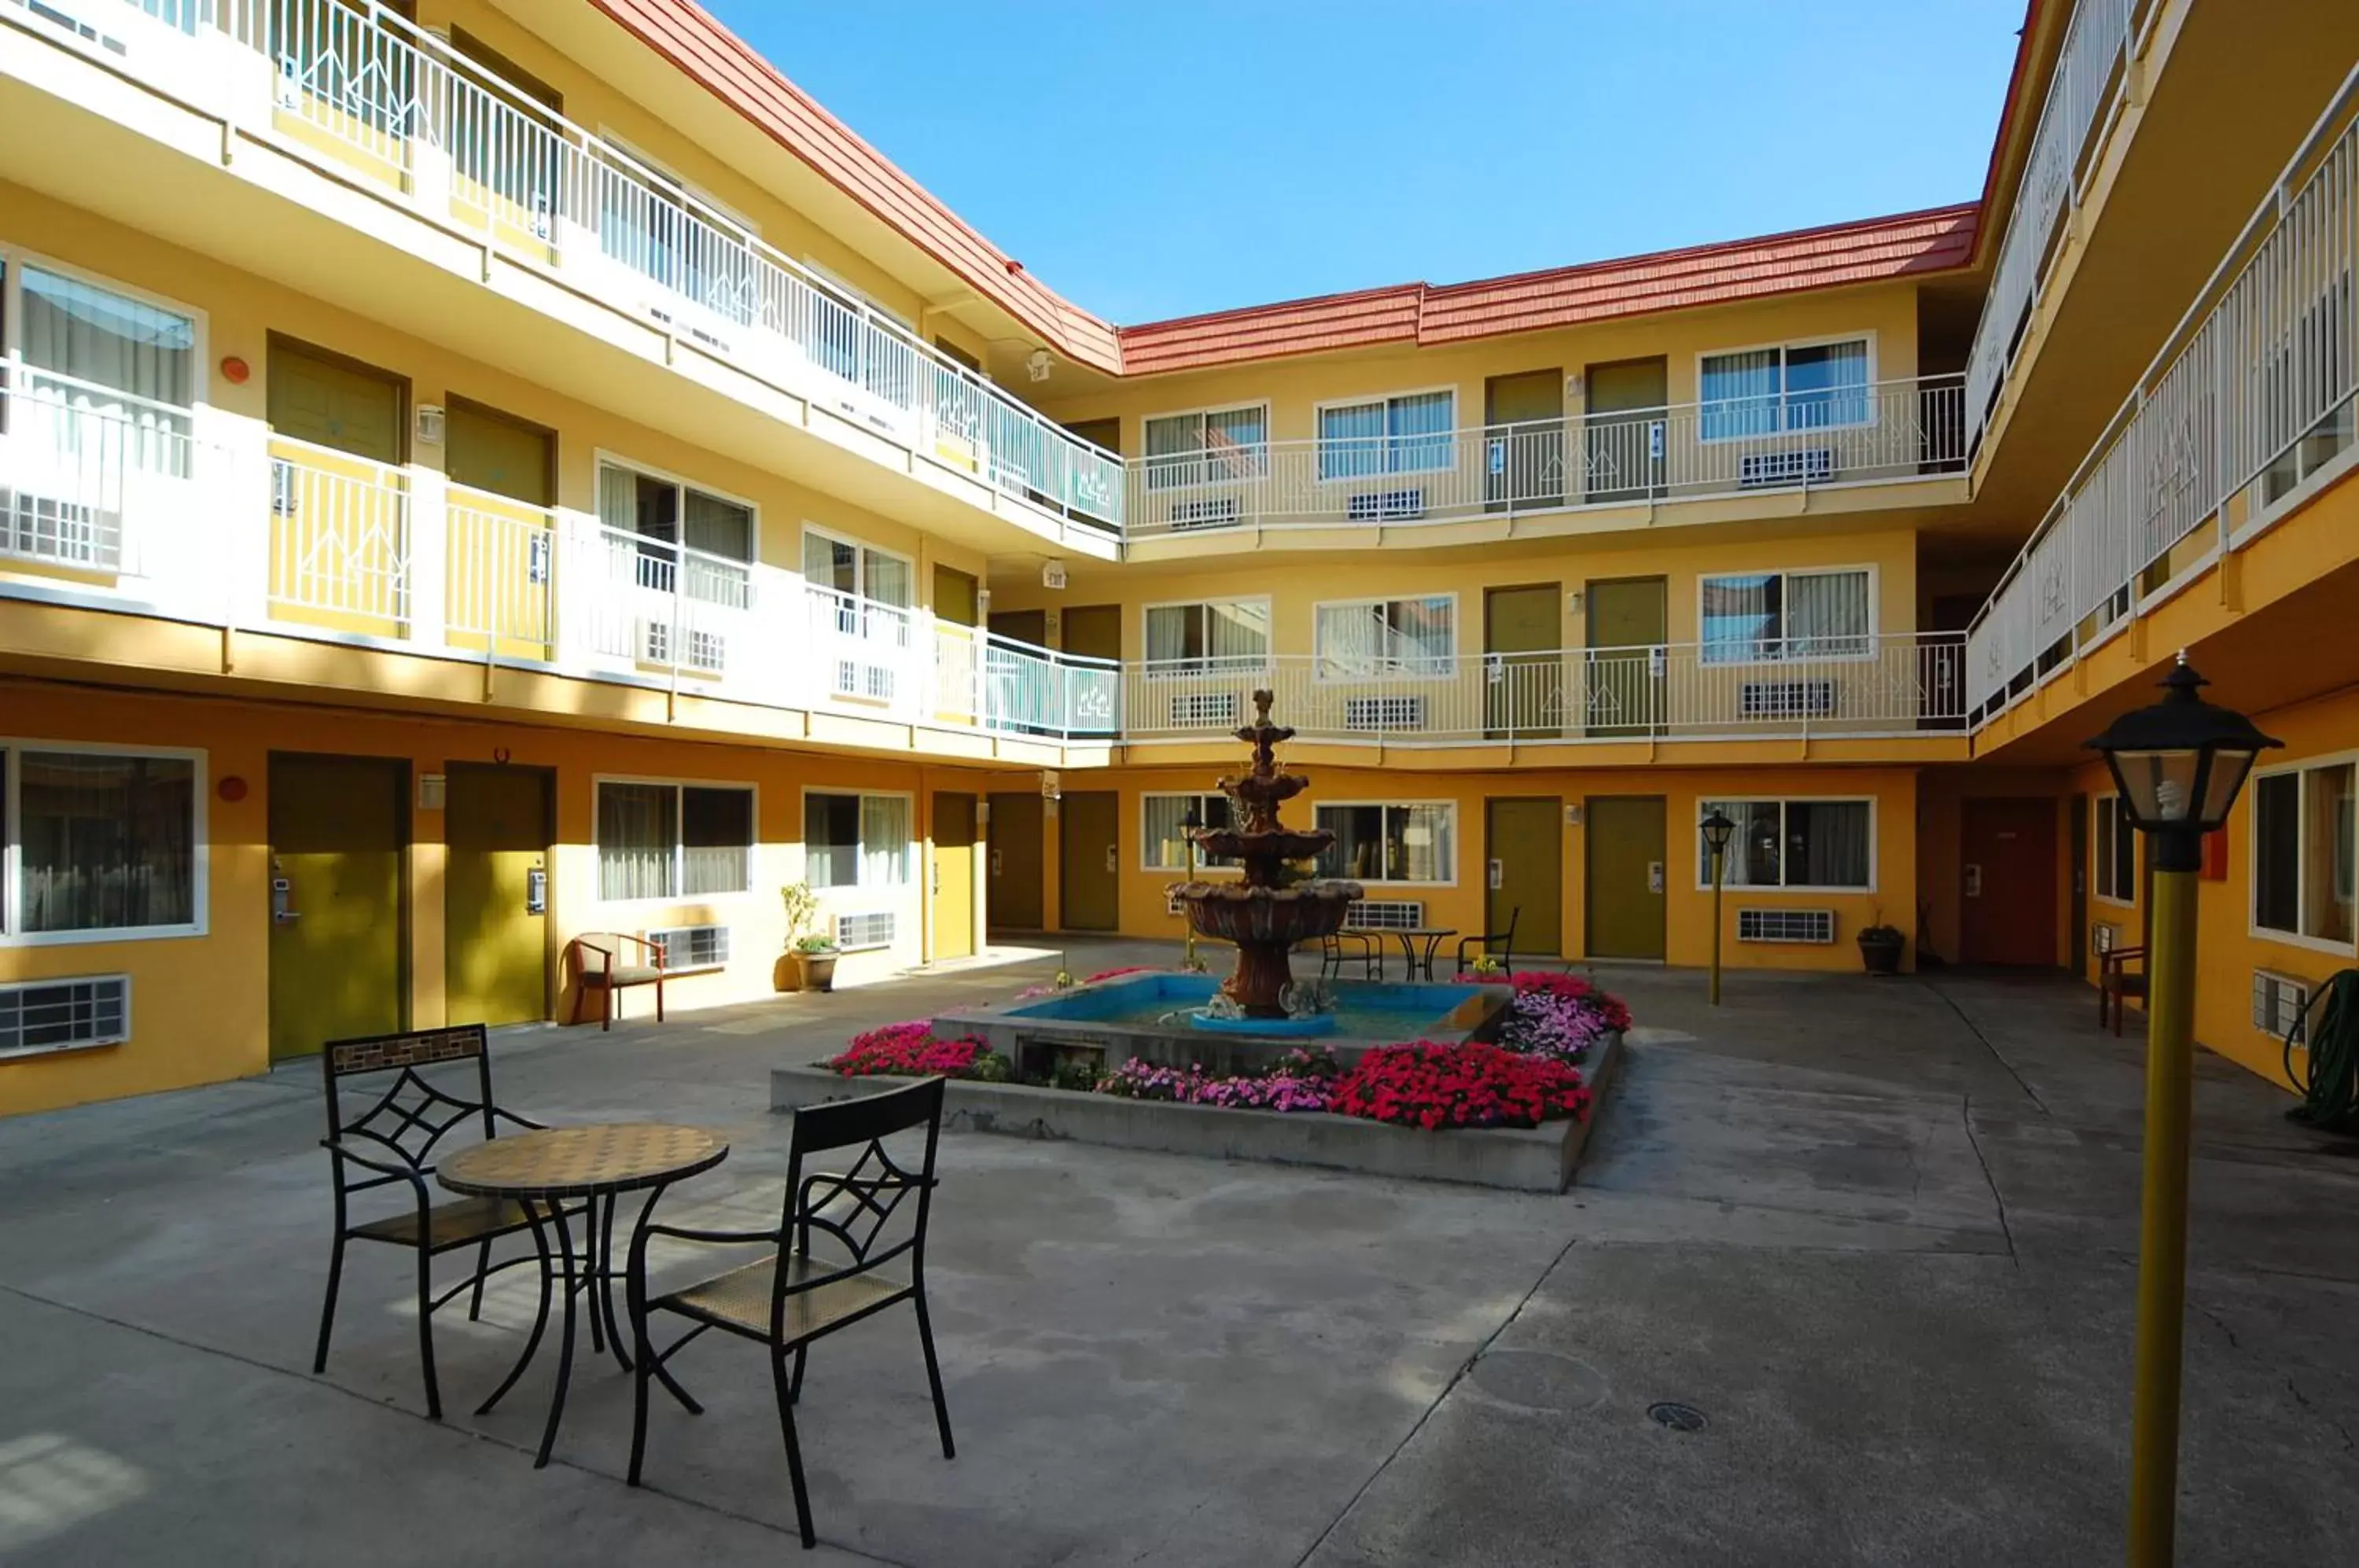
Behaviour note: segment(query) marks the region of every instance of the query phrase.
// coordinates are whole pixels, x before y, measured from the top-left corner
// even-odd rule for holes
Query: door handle
[[[1659,895],[1665,892],[1665,864],[1661,861],[1649,861],[1648,866],[1648,891],[1652,894]]]
[[[1487,885],[1490,890],[1500,890],[1504,886],[1504,860],[1497,858],[1492,858],[1487,863],[1488,869]]]
[[[941,866],[937,859],[931,866],[931,877],[930,892],[938,896],[941,890]]]
[[[547,909],[548,873],[545,868],[537,866],[529,869],[527,874],[525,912],[528,915],[544,915]]]
[[[272,877],[270,885],[270,907],[273,924],[288,924],[299,920],[300,911],[293,907],[293,892],[291,879],[282,876]]]
[[[1982,894],[1982,867],[1977,864],[1967,864],[1964,868],[1964,880],[1963,896],[1967,898],[1979,898]]]
[[[995,847],[989,851],[989,875],[995,877],[1003,875],[1003,861],[1001,849]]]
[[[1104,869],[1110,875],[1119,875],[1118,844],[1109,844],[1104,850]]]

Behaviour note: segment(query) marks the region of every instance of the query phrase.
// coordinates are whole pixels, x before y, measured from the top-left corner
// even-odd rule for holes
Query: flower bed
[[[1608,1033],[1627,1030],[1631,1022],[1626,1004],[1582,977],[1564,974],[1521,972],[1511,975],[1467,975],[1457,977],[1462,983],[1509,985],[1515,995],[1500,1029],[1497,1043],[1504,1049],[1521,1054],[1553,1057],[1568,1062],[1579,1062],[1593,1044]]]
[[[1213,1077],[1192,1066],[1185,1070],[1164,1067],[1134,1057],[1097,1082],[1096,1092],[1122,1098],[1288,1112],[1327,1111],[1332,1086],[1341,1071],[1332,1055],[1322,1050],[1298,1049],[1267,1073]]]
[[[1007,1059],[987,1050],[983,1040],[972,1038],[943,1040],[934,1036],[929,1021],[915,1020],[886,1025],[853,1036],[845,1051],[824,1063],[842,1076],[941,1076],[988,1082],[1005,1082],[1012,1076]]]
[[[1536,1127],[1548,1120],[1568,1117],[1585,1120],[1591,1098],[1580,1070],[1558,1056],[1528,1053],[1485,1044],[1440,1045],[1424,1041],[1370,1052],[1335,1084],[1329,1108],[1341,1114],[1432,1130],[1449,1127]]]

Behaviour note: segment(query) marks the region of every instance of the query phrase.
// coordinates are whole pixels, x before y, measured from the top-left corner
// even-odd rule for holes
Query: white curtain
[[[1321,678],[1365,677],[1378,672],[1386,652],[1386,630],[1381,604],[1319,605],[1316,610],[1315,643]]]
[[[1383,472],[1386,426],[1386,405],[1380,401],[1321,408],[1319,412],[1319,475],[1321,480],[1361,478]]]
[[[60,452],[104,474],[119,475],[125,466],[180,477],[190,473],[190,415],[195,376],[195,332],[192,319],[84,281],[26,265],[21,270],[21,353],[27,365],[56,376],[28,375],[26,390],[58,408],[55,439]],[[103,388],[129,396],[111,397]]]
[[[1204,606],[1207,626],[1207,650],[1212,658],[1231,666],[1260,664],[1266,657],[1269,645],[1269,606],[1266,602],[1213,603]]]
[[[1389,876],[1396,880],[1435,882],[1448,880],[1453,861],[1452,809],[1443,804],[1387,808],[1387,816],[1392,829]]]
[[[689,787],[681,790],[683,893],[690,897],[745,891],[750,886],[750,858],[754,832],[752,790],[744,789]]]
[[[864,550],[863,564],[865,580],[865,596],[878,603],[902,608],[910,607],[914,603],[914,587],[911,563],[901,558],[874,550]]]
[[[107,930],[186,925],[194,921],[194,764],[190,759],[100,754],[24,752],[4,759],[18,768],[21,929],[29,932]]]
[[[898,886],[909,880],[910,803],[906,798],[892,796],[862,796],[860,811],[860,882],[862,886]]]
[[[1865,572],[1789,574],[1785,581],[1784,629],[1787,654],[1791,657],[1860,657],[1869,652],[1869,578]]]
[[[1394,473],[1436,472],[1451,468],[1452,461],[1451,429],[1453,421],[1454,394],[1446,391],[1392,398],[1386,406],[1387,468]]]
[[[671,785],[610,783],[598,785],[598,829],[599,897],[605,901],[674,897],[679,793]]]
[[[1717,811],[1735,823],[1726,850],[1723,874],[1728,887],[1780,887],[1784,841],[1783,811],[1779,801],[1701,801],[1698,822]],[[1700,880],[1710,885],[1710,852],[1703,847],[1698,835]]]
[[[1750,662],[1776,656],[1774,639],[1781,634],[1781,579],[1775,573],[1710,576],[1702,580],[1701,628],[1704,663]]]
[[[1785,869],[1788,885],[1816,887],[1863,888],[1870,885],[1870,807],[1865,801],[1797,801],[1786,805],[1787,857]]]
[[[1775,348],[1706,356],[1701,365],[1701,435],[1706,441],[1767,434],[1778,429],[1781,352]]]

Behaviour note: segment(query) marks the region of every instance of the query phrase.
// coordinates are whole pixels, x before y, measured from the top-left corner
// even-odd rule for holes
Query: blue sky
[[[873,0],[851,5],[804,0],[705,0],[713,12],[864,137],[1069,299],[1125,323],[1401,281],[1451,282],[1942,204],[1978,195],[2024,11],[2021,0],[1565,0],[1551,4],[1298,0]]]

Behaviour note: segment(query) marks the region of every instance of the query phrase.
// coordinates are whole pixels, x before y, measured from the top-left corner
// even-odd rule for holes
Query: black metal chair
[[[695,1413],[701,1409],[674,1380],[666,1364],[684,1346],[713,1328],[767,1345],[801,1541],[807,1549],[816,1542],[794,1419],[810,1343],[905,1301],[912,1303],[945,1459],[956,1456],[927,1308],[923,1264],[945,1081],[938,1076],[889,1093],[796,1111],[780,1225],[774,1231],[713,1231],[657,1225],[644,1213],[633,1236],[627,1276],[634,1339],[635,1410],[628,1483],[639,1485],[644,1456],[650,1377],[658,1377]],[[647,1241],[655,1236],[720,1245],[766,1241],[778,1249],[759,1259],[650,1298],[647,1270]],[[886,1137],[923,1127],[923,1157],[915,1170],[899,1165],[885,1149]],[[847,1173],[803,1172],[807,1156],[857,1146],[863,1150]],[[656,1312],[677,1313],[694,1324],[668,1348],[655,1349],[648,1326]],[[880,1248],[878,1244],[899,1205],[914,1192],[914,1224],[907,1236]],[[814,1230],[826,1233],[850,1255],[841,1263],[818,1259],[810,1249]],[[883,1266],[907,1257],[907,1279],[882,1273]]]
[[[334,1236],[313,1369],[324,1373],[347,1243],[355,1239],[408,1247],[416,1255],[419,1331],[429,1416],[441,1416],[431,1330],[431,1312],[472,1286],[470,1319],[479,1318],[484,1278],[515,1264],[538,1262],[538,1250],[493,1265],[489,1256],[493,1240],[531,1228],[526,1211],[514,1202],[471,1198],[434,1204],[429,1194],[433,1151],[446,1135],[476,1119],[485,1138],[495,1137],[501,1123],[535,1129],[543,1125],[501,1108],[494,1101],[485,1027],[476,1024],[330,1041],[321,1053],[328,1132],[321,1144],[331,1153],[334,1192]],[[475,1098],[458,1096],[419,1077],[419,1067],[471,1059],[477,1064]],[[344,1080],[390,1071],[398,1074],[360,1116],[346,1118],[339,1089]],[[354,1221],[349,1199],[371,1189],[407,1186],[410,1207],[381,1217]],[[432,1294],[431,1264],[435,1256],[472,1245],[477,1247],[475,1269],[439,1296]]]
[[[1380,937],[1368,932],[1346,930],[1321,938],[1321,979],[1338,978],[1346,964],[1360,964],[1365,979],[1381,979],[1382,953]]]
[[[1461,938],[1455,947],[1456,974],[1464,975],[1472,964],[1468,949],[1479,947],[1484,957],[1496,957],[1506,971],[1513,972],[1513,942],[1520,916],[1520,906],[1512,909],[1507,929],[1503,932],[1484,933]]]

